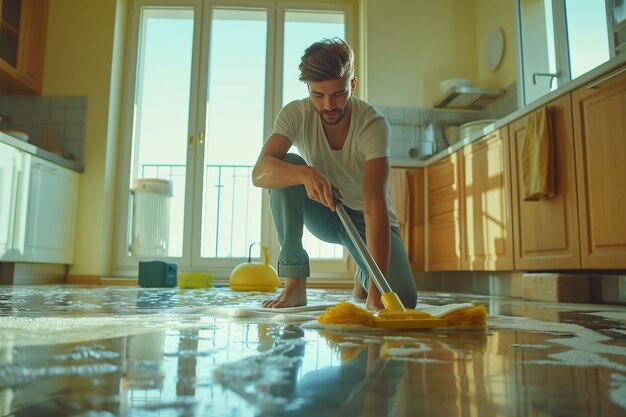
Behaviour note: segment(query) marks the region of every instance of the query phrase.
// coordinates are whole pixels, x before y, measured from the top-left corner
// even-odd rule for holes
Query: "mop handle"
[[[392,292],[387,280],[382,273],[372,256],[345,209],[345,208],[341,200],[334,190],[332,190],[337,213],[349,236],[356,248],[359,254],[365,262],[369,273],[370,273],[378,290],[383,294]]]

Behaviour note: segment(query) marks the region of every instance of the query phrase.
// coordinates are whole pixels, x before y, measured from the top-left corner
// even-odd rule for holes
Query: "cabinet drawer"
[[[459,209],[460,202],[458,197],[458,193],[454,193],[446,192],[447,193],[433,194],[429,195],[428,206],[428,216],[429,218],[452,212]]]
[[[458,158],[457,154],[453,154],[448,157],[428,167],[427,172],[428,173],[427,190],[429,194],[433,193],[452,192],[456,192],[458,189]]]

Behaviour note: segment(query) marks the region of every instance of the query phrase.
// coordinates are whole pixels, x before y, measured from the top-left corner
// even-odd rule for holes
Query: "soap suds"
[[[142,405],[136,408],[153,411],[169,409],[186,409],[195,407],[198,405],[198,401],[192,398],[187,399],[179,397],[179,399],[175,401],[165,402],[150,402]],[[187,415],[187,412],[184,414]]]
[[[215,355],[220,349],[213,349],[208,351],[188,350],[178,350],[174,352],[169,352],[164,354],[164,356],[169,357],[191,358],[194,357],[207,357]]]
[[[577,350],[570,350],[568,351],[547,355],[554,360],[536,360],[524,361],[528,364],[551,365],[556,365],[574,367],[603,367],[616,370],[623,372],[626,372],[626,366],[610,360],[600,355],[594,353]]]
[[[607,344],[612,338],[579,325],[568,323],[560,323],[546,322],[524,317],[514,317],[494,316],[490,322],[490,328],[495,329],[502,329],[523,330],[529,332],[539,332],[551,334],[561,334],[568,337],[548,339],[546,342],[564,346],[571,349],[567,351],[548,355],[549,359],[528,361],[526,363],[545,365],[556,365],[578,367],[602,367],[626,372],[626,365],[614,361],[603,356],[607,354],[626,357],[626,347]]]
[[[584,314],[599,316],[601,317],[619,321],[626,322],[626,312],[622,311],[603,311],[601,312],[584,312]]]
[[[96,345],[92,348],[82,346],[74,348],[70,354],[62,355],[54,355],[53,360],[64,361],[68,360],[73,361],[78,361],[90,359],[114,359],[119,357],[119,353],[108,351],[103,350],[103,347]]]
[[[148,333],[164,329],[202,328],[216,319],[202,316],[178,316],[167,314],[150,314],[148,315],[118,315],[106,317],[96,316],[72,317],[59,316],[51,317],[28,317],[0,316],[0,331],[3,335],[0,339],[0,348],[4,347],[44,345],[87,342],[87,341]]]
[[[612,379],[610,383],[610,391],[609,396],[612,401],[619,406],[624,409],[626,409],[626,375],[620,374],[612,374],[611,377]]]
[[[387,348],[383,350],[390,356],[396,357],[403,356],[411,356],[411,355],[424,353],[432,351],[432,348],[422,343],[419,347],[397,347]]]
[[[68,366],[57,366],[33,368],[19,366],[12,364],[0,364],[0,389],[9,388],[31,383],[41,378],[57,377],[62,376],[80,376],[82,377],[115,372],[120,368],[111,364],[104,363],[102,364],[76,365]]]
[[[446,361],[437,359],[425,358],[424,358],[402,357],[391,357],[388,359],[393,360],[407,362],[417,363],[424,364],[439,364],[448,363],[451,361]]]
[[[237,361],[219,365],[214,372],[215,379],[223,386],[238,394],[252,405],[256,406],[262,409],[273,409],[283,407],[287,404],[286,399],[272,395],[267,392],[267,387],[272,385],[289,383],[289,372],[302,358],[285,356],[294,346],[281,345],[264,353],[248,357]]]
[[[548,345],[538,344],[512,344],[512,347],[516,348],[539,349],[548,349],[552,348]]]

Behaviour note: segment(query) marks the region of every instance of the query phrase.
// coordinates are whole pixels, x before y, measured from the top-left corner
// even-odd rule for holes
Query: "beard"
[[[343,118],[345,114],[349,108],[350,100],[348,100],[343,108],[336,108],[329,110],[325,110],[317,111],[322,121],[326,125],[335,125],[339,123]],[[326,119],[330,116],[330,120]]]

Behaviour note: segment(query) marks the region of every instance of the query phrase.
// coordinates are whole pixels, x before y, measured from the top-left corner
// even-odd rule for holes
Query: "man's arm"
[[[365,165],[364,178],[364,211],[366,230],[366,239],[368,248],[382,273],[386,276],[389,268],[390,246],[390,220],[386,197],[386,193],[389,170],[389,161],[387,157],[382,157],[367,161]],[[370,279],[366,304],[368,308],[377,310],[383,308],[379,292],[370,275]]]
[[[282,188],[294,185],[304,184],[309,199],[320,202],[335,211],[335,204],[332,196],[331,187],[335,188],[321,172],[315,168],[308,165],[298,165],[285,162],[281,159],[292,145],[290,139],[274,132],[265,143],[258,159],[252,172],[252,181],[255,186],[269,189]]]

